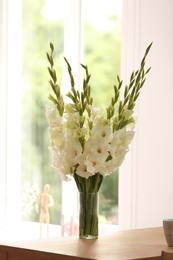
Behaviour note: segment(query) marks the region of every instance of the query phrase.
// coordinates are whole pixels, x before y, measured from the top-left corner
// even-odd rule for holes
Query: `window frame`
[[[21,116],[18,112],[21,108],[21,78],[20,80],[22,59],[21,58],[21,32],[22,28],[21,13],[21,0],[16,0],[15,2],[12,0],[1,0],[0,5],[1,28],[0,33],[0,73],[1,77],[0,84],[0,144],[1,142],[0,151],[1,179],[0,186],[0,203],[3,214],[1,214],[0,219],[3,227],[4,222],[12,223],[11,226],[15,223],[21,221],[20,202],[20,190],[21,184],[20,180],[21,174]],[[83,25],[81,6],[82,2],[81,0],[65,0],[65,4],[69,6],[65,10],[65,18],[64,56],[68,57],[73,68],[73,74],[76,80],[76,85],[80,86],[82,79],[81,67],[80,64],[83,59]],[[70,183],[63,183],[62,208],[62,214],[68,214],[69,210],[68,203],[68,197],[69,189],[74,190],[74,182]],[[77,188],[75,193],[71,193],[75,204],[71,204],[71,210],[77,217],[78,206],[76,202],[77,200]],[[66,93],[70,87],[66,80],[66,74],[64,74],[62,85]],[[18,19],[12,19],[12,15],[14,12],[17,18]],[[11,104],[15,99],[15,106],[11,106]],[[15,27],[15,38],[12,32]],[[75,59],[72,53],[75,53]],[[70,47],[68,43],[70,40]]]

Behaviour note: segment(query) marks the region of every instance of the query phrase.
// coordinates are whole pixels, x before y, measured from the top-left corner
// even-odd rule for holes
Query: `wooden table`
[[[160,226],[159,228],[138,229],[134,230],[122,231],[117,231],[108,235],[104,236],[100,236],[97,240],[88,240],[78,239],[78,237],[70,237],[56,238],[15,242],[5,243],[0,245],[0,260],[65,260],[94,259],[107,260],[148,259],[160,259],[161,251],[163,250],[168,251],[173,253],[173,248],[168,248],[164,237],[163,230]]]

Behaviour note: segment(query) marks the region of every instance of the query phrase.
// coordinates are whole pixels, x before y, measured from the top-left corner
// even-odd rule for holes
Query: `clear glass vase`
[[[79,221],[79,238],[90,239],[94,239],[98,238],[98,202],[99,204],[98,197],[98,192],[94,193],[80,192],[80,202]]]

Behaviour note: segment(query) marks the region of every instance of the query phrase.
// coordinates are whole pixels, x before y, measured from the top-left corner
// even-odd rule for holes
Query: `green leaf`
[[[50,41],[50,48],[53,53],[54,50],[54,46]]]
[[[69,74],[71,82],[71,86],[74,87],[75,84],[74,79],[72,74],[72,70],[70,65],[67,59],[64,57],[65,62],[66,62]]]

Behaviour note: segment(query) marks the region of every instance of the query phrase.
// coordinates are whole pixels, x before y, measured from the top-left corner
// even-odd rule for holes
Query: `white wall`
[[[147,67],[152,66],[145,85],[138,100],[135,112],[138,119],[136,125],[136,134],[133,143],[124,163],[120,170],[119,219],[120,229],[125,229],[149,227],[162,226],[162,218],[173,217],[173,0],[124,0],[123,19],[123,35],[122,58],[122,77],[127,84],[127,79],[132,70],[137,68],[145,50],[149,43],[153,42],[152,48],[147,59]]]

